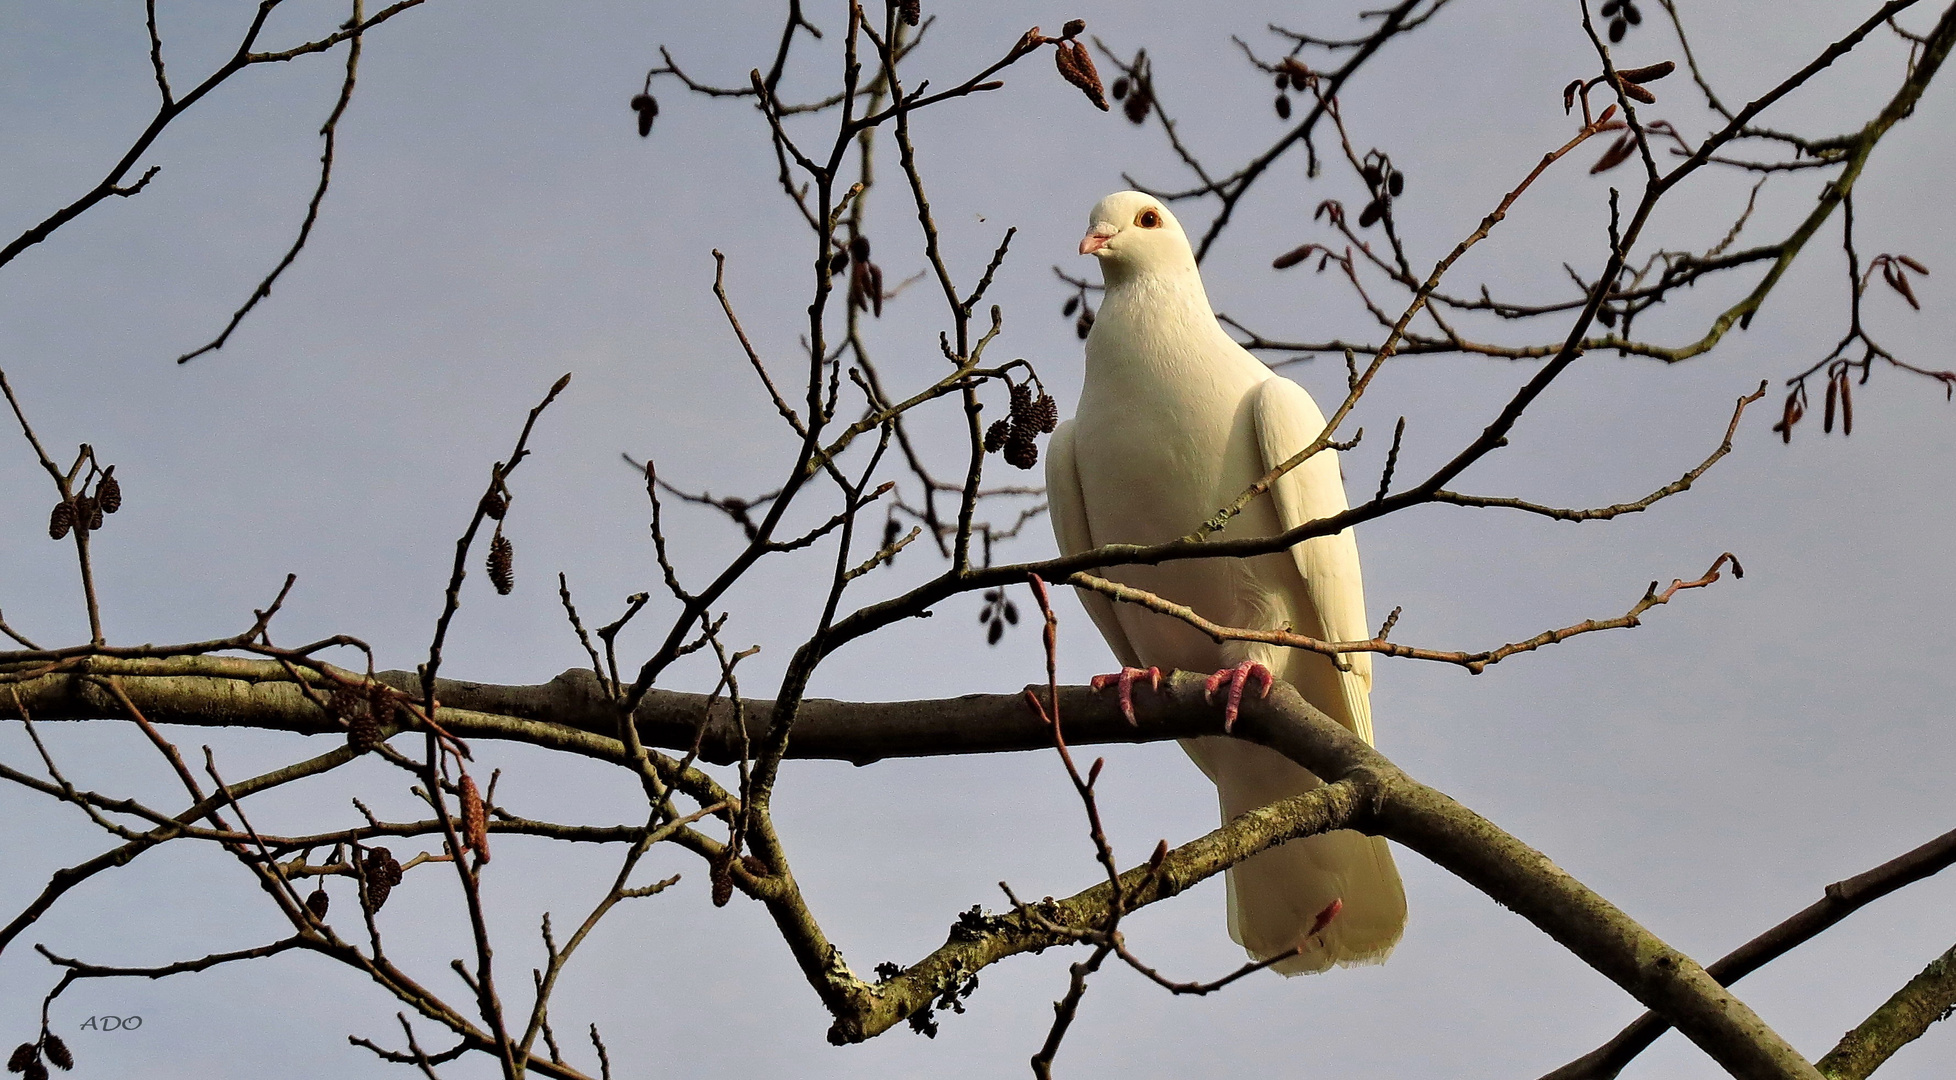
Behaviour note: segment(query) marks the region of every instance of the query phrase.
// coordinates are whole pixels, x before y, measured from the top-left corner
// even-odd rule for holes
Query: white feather
[[[1076,416],[1054,433],[1046,469],[1053,526],[1061,551],[1071,553],[1110,543],[1155,544],[1187,534],[1322,431],[1323,417],[1304,389],[1272,372],[1224,333],[1212,314],[1186,237],[1172,215],[1148,195],[1123,191],[1100,201],[1081,249],[1099,257],[1108,286],[1087,342],[1085,382]],[[1334,898],[1345,907],[1303,953],[1274,967],[1288,975],[1384,959],[1399,938],[1406,917],[1403,890],[1385,840],[1343,831],[1292,842],[1247,860],[1227,873],[1230,936],[1260,959],[1292,948]],[[1262,629],[1283,627],[1337,641],[1369,637],[1357,551],[1350,530],[1271,555],[1108,568],[1106,576],[1164,596],[1222,624]],[[1296,686],[1307,700],[1370,742],[1370,656],[1350,655],[1345,672],[1320,655],[1240,641],[1220,645],[1178,620],[1082,591],[1083,604],[1122,664],[1206,672],[1253,659]],[[1224,820],[1319,785],[1317,777],[1271,750],[1229,738],[1185,740],[1184,749],[1217,785]],[[1347,508],[1335,451],[1326,450],[1292,471],[1223,530],[1222,537],[1266,536]]]

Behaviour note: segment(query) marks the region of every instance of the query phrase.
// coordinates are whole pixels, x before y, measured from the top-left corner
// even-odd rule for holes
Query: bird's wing
[[[1311,539],[1291,548],[1312,609],[1318,614],[1324,639],[1335,641],[1365,640],[1371,636],[1365,610],[1359,558],[1353,533],[1348,529],[1333,535]],[[1324,417],[1307,392],[1287,378],[1272,375],[1255,390],[1252,412],[1265,471],[1274,468],[1314,440],[1324,428]],[[1281,528],[1285,530],[1344,511],[1349,508],[1336,452],[1327,448],[1281,477],[1271,492]],[[1369,742],[1373,736],[1368,697],[1373,679],[1370,653],[1349,653],[1340,658],[1349,669],[1340,673],[1340,686],[1354,732]]]
[[[1069,555],[1097,547],[1091,536],[1082,489],[1075,462],[1074,447],[1075,420],[1068,420],[1057,428],[1049,441],[1046,472],[1049,515],[1061,555]],[[1075,589],[1076,593],[1094,623],[1120,662],[1126,667],[1140,667],[1139,659],[1122,628],[1110,599],[1091,590]]]

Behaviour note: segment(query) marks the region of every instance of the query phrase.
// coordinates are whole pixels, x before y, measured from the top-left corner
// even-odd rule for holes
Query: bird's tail
[[[1228,925],[1231,937],[1258,960],[1290,950],[1310,931],[1318,915],[1335,900],[1343,903],[1336,917],[1309,940],[1303,952],[1271,967],[1286,975],[1317,972],[1336,966],[1383,962],[1399,940],[1406,920],[1406,902],[1400,878],[1385,839],[1346,830],[1291,841],[1253,856],[1227,871]],[[1322,781],[1296,763],[1266,747],[1226,738],[1184,739],[1184,748],[1217,784],[1224,822],[1269,803],[1316,788]]]

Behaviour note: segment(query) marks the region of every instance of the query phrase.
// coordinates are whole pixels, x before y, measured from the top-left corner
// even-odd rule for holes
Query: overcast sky
[[[674,483],[749,495],[775,487],[791,448],[712,300],[712,249],[726,252],[728,288],[765,355],[795,364],[809,245],[751,108],[656,87],[664,110],[643,141],[626,106],[664,43],[698,77],[735,85],[772,56],[780,5],[430,3],[371,34],[321,220],[306,251],[221,353],[172,363],[215,333],[289,243],[309,196],[344,53],[244,72],[175,124],[144,161],[163,170],[139,197],[108,201],[0,271],[0,360],[51,449],[91,441],[124,482],[127,504],[96,544],[107,635],[118,643],[203,639],[239,631],[294,571],[279,641],[352,632],[401,669],[423,656],[457,532],[528,408],[561,372],[576,373],[514,481],[518,589],[503,599],[472,577],[443,672],[493,682],[538,682],[583,662],[555,598],[562,569],[591,620],[656,584],[640,481],[617,455],[655,456]],[[1629,607],[1649,580],[1694,576],[1729,549],[1748,571],[1652,613],[1643,626],[1512,659],[1482,675],[1404,661],[1380,664],[1373,709],[1384,753],[1540,849],[1676,946],[1707,962],[1856,874],[1953,826],[1956,410],[1926,381],[1881,368],[1858,394],[1851,440],[1802,424],[1790,448],[1768,431],[1780,390],[1747,419],[1734,454],[1688,494],[1617,524],[1572,526],[1483,511],[1423,509],[1360,530],[1372,617],[1403,604],[1397,641],[1481,648]],[[1290,980],[1260,975],[1209,999],[1175,999],[1121,969],[1099,975],[1059,1061],[1062,1074],[1531,1078],[1608,1038],[1639,1007],[1526,923],[1402,848],[1412,921],[1388,965]],[[933,1042],[900,1029],[858,1048],[826,1045],[827,1016],[755,903],[712,909],[698,862],[675,851],[640,873],[687,875],[680,888],[614,913],[567,974],[552,1014],[577,1063],[596,1069],[579,1032],[596,1020],[623,1076],[1020,1076],[1066,983],[1063,950],[999,963]],[[776,807],[809,900],[858,973],[935,948],[960,909],[1083,888],[1097,876],[1076,801],[1050,753],[871,765],[790,763]],[[969,284],[1008,225],[1021,230],[993,293],[1007,316],[994,356],[1030,358],[1070,413],[1081,356],[1051,265],[1091,272],[1074,252],[1089,207],[1128,174],[1168,187],[1189,181],[1158,133],[1097,112],[1035,56],[997,92],[928,111],[914,123],[952,267]],[[1569,131],[1560,87],[1596,70],[1569,1],[1460,0],[1353,80],[1345,112],[1358,148],[1386,148],[1409,178],[1397,211],[1417,266],[1432,264]],[[1846,324],[1838,221],[1826,225],[1748,331],[1688,365],[1588,356],[1460,487],[1578,506],[1642,497],[1716,446],[1735,397],[1819,359]],[[71,988],[53,1014],[86,1076],[396,1075],[344,1036],[399,1044],[391,997],[322,959],[290,956],[190,977]],[[95,184],[154,109],[141,4],[0,6],[0,236],[13,236]],[[945,6],[909,76],[950,86],[1037,25],[1079,17],[1118,52],[1149,47],[1162,96],[1210,164],[1228,168],[1278,137],[1270,87],[1229,38],[1275,50],[1265,24],[1344,32],[1348,5],[1093,3]],[[282,933],[264,899],[226,856],[172,847],[75,891],[0,961],[0,1045],[28,1038],[54,973],[27,944],[107,963],[155,963],[265,942]],[[1906,252],[1930,266],[1919,313],[1877,288],[1866,314],[1877,339],[1913,363],[1949,369],[1956,328],[1956,85],[1945,75],[1878,150],[1856,190],[1861,253]],[[1742,997],[1812,1057],[1952,942],[1953,878],[1911,887],[1739,985]],[[1282,160],[1204,264],[1212,302],[1274,338],[1373,334],[1334,274],[1271,271],[1273,255],[1326,233],[1309,212],[1324,197],[1362,203],[1354,177]],[[975,596],[837,654],[812,688],[818,695],[884,700],[1015,689],[1040,674],[1036,634],[984,647]],[[1559,298],[1602,263],[1609,183],[1633,184],[1633,169],[1589,177],[1587,149],[1546,178],[1450,282],[1519,300]],[[1354,420],[1376,435],[1408,416],[1402,477],[1449,458],[1534,368],[1499,360],[1396,359]],[[47,482],[17,436],[0,436],[0,610],[43,643],[86,639],[69,547],[46,541]],[[1864,17],[1865,2],[1686,3],[1698,53],[1727,102],[1750,99]],[[522,1000],[540,911],[576,920],[610,880],[611,858],[507,838],[488,872],[505,997]],[[1102,799],[1124,862],[1215,827],[1213,791],[1176,747],[1111,748]],[[815,613],[818,556],[765,565],[733,595],[729,642],[764,645],[742,681],[763,694]],[[599,822],[631,819],[636,786],[604,769],[479,745],[517,812]],[[18,911],[54,871],[108,845],[81,816],[0,790],[0,909]],[[1135,948],[1176,978],[1215,977],[1238,965],[1215,880],[1129,921]],[[1881,33],[1768,120],[1816,136],[1852,129],[1893,92],[1905,50]],[[461,1001],[446,961],[466,950],[451,877],[414,873],[382,917],[403,960]],[[120,724],[53,730],[49,742],[80,786],[173,801],[171,778]],[[926,287],[899,296],[868,334],[887,381],[917,387],[940,372],[941,305]],[[260,826],[353,822],[350,796],[405,814],[406,778],[366,763],[270,800]],[[254,5],[161,3],[161,31],[179,88],[223,61]],[[1745,205],[1748,177],[1695,180],[1653,223],[1650,244],[1703,251]],[[889,185],[870,196],[875,256],[893,280],[922,268],[913,211]],[[300,738],[192,731],[232,777],[318,752]],[[697,583],[739,535],[714,515],[675,511],[676,558]],[[1763,243],[1805,214],[1820,180],[1799,173],[1767,183],[1746,236]],[[1638,329],[1666,344],[1694,340],[1740,282],[1705,285]],[[1114,662],[1070,598],[1062,610],[1061,677],[1080,681]],[[827,37],[790,69],[790,96],[829,92],[843,14],[810,6]],[[293,0],[266,29],[268,46],[314,38],[346,17],[340,7]],[[1956,1068],[1956,1035],[1934,1029],[1881,1075],[1943,1078]],[[1716,1068],[1672,1034],[1625,1075],[1703,1078]],[[1618,62],[1683,58],[1651,3]],[[1654,111],[1694,137],[1712,122],[1679,76]],[[861,587],[865,602],[935,570],[921,551]],[[1323,403],[1343,390],[1339,363],[1287,367]],[[1371,437],[1345,461],[1356,490],[1376,479],[1386,440]],[[0,759],[29,769],[34,751],[16,723],[0,725]],[[1000,555],[1027,560],[1053,551],[1039,524]],[[1560,339],[1567,324],[1493,328],[1511,342]],[[78,1031],[99,1014],[143,1016],[136,1033]],[[658,603],[624,644],[640,656],[654,639]],[[709,690],[706,668],[680,665],[668,685]],[[486,1059],[443,1075],[490,1076]]]

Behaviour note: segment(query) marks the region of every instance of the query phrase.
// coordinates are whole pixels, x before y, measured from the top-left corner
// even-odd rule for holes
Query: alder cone
[[[1058,408],[1050,395],[1042,393],[1031,405],[1028,414],[1032,426],[1039,432],[1049,434],[1056,430],[1059,419]]]
[[[100,527],[102,516],[96,501],[88,496],[77,496],[73,501],[73,519],[75,527],[79,530],[89,531]]]
[[[52,1033],[47,1033],[42,1040],[43,1051],[50,1062],[64,1071],[72,1070],[75,1060],[64,1041]]]
[[[48,530],[50,538],[58,541],[63,539],[69,534],[75,522],[75,507],[71,501],[63,500],[56,505],[51,512]]]
[[[363,713],[354,717],[348,721],[348,746],[357,754],[365,754],[381,746],[385,740],[384,731],[371,713]]]
[[[1010,386],[1010,416],[1013,427],[1025,428],[1034,427],[1031,415],[1033,406],[1032,385],[1028,382]]]
[[[306,906],[315,919],[324,920],[330,906],[330,897],[322,885],[316,887],[314,891],[307,896]]]
[[[498,532],[492,539],[487,560],[487,570],[492,583],[499,594],[508,596],[513,590],[513,546],[507,537]]]
[[[26,1080],[48,1080],[49,1072],[45,1065],[38,1056],[28,1061],[22,1072]]]
[[[996,453],[1004,447],[1010,435],[1012,427],[1011,420],[1001,419],[991,424],[984,437],[984,448],[987,453]]]
[[[21,1044],[14,1049],[7,1062],[7,1071],[15,1073],[24,1072],[30,1062],[34,1061],[38,1056],[37,1046],[33,1043],[29,1042]]]
[[[917,26],[921,20],[920,0],[899,0],[899,15],[902,22],[910,26]]]
[[[1034,429],[1014,426],[1002,452],[1007,463],[1021,470],[1029,470],[1038,463],[1039,454]]]
[[[114,476],[112,470],[106,472],[96,486],[96,500],[102,511],[107,514],[115,514],[121,507],[123,498],[120,483]]]

